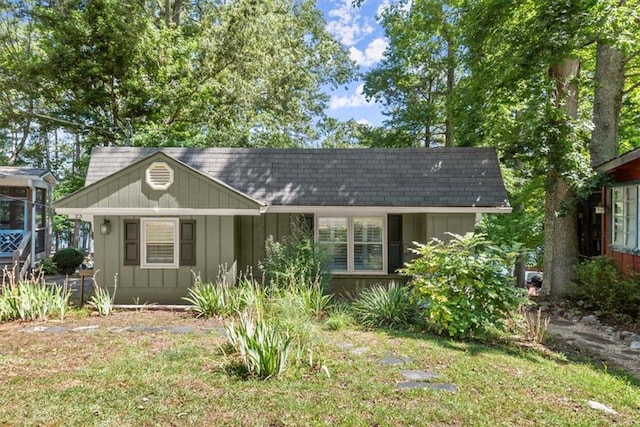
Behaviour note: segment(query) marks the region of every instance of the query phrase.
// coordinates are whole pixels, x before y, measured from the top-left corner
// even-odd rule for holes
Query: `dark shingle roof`
[[[48,169],[42,168],[18,167],[6,166],[0,166],[0,174],[11,176],[33,176],[42,177],[50,172]]]
[[[491,148],[379,149],[313,149],[161,148],[99,147],[93,149],[85,185],[93,183],[134,163],[160,150],[166,154],[209,176],[216,178],[255,199],[271,205],[306,206],[336,206],[491,207],[508,206],[507,199],[495,151]]]

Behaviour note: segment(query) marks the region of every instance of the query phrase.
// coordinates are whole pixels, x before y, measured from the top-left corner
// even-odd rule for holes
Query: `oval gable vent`
[[[153,162],[146,170],[146,182],[152,189],[157,190],[165,190],[169,188],[174,181],[174,171],[166,163],[162,162]]]

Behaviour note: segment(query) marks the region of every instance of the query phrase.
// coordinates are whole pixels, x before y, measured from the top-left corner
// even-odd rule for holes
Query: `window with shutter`
[[[369,216],[318,216],[316,224],[317,240],[329,256],[329,268],[335,273],[382,273],[386,271],[385,264],[386,253],[385,246],[385,217]]]
[[[140,266],[143,268],[177,268],[179,265],[179,218],[142,218],[141,221],[141,253],[142,257]]]

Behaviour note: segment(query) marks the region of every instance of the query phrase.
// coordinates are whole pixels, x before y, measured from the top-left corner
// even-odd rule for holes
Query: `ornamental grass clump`
[[[46,320],[54,315],[62,321],[70,309],[69,301],[71,294],[70,290],[65,285],[47,284],[42,276],[38,277],[33,276],[29,279],[17,282],[12,272],[5,268],[2,283],[0,287],[0,321],[27,320]]]
[[[506,250],[495,245],[484,235],[469,233],[464,236],[451,234],[452,238],[448,245],[436,238],[427,244],[414,243],[416,247],[413,251],[417,256],[401,270],[401,274],[411,278],[410,283],[414,298],[425,303],[423,313],[429,327],[435,332],[453,337],[462,338],[485,333],[494,328],[504,329],[504,322],[518,307],[521,303],[526,303],[522,289],[514,287],[513,278],[504,273],[512,264],[518,253],[514,250]]]
[[[239,278],[236,285],[228,284],[225,279],[220,279],[215,282],[202,282],[199,276],[196,276],[194,286],[188,290],[188,296],[182,298],[193,306],[191,310],[195,312],[198,317],[203,317],[230,316],[243,311],[247,308],[253,308],[260,310],[264,304],[267,297],[265,289],[253,279],[244,276]]]
[[[116,296],[118,278],[117,273],[114,277],[114,283],[113,294],[110,293],[108,289],[98,286],[95,275],[95,273],[93,278],[94,282],[94,294],[89,301],[88,304],[96,310],[102,316],[108,316],[113,312],[114,308],[115,294]]]
[[[246,311],[240,314],[237,321],[229,322],[226,327],[226,333],[231,345],[240,355],[243,366],[249,375],[264,379],[281,376],[285,371],[291,348],[291,339],[288,334],[277,327],[277,325]]]
[[[418,306],[412,299],[408,288],[398,285],[392,281],[388,286],[382,285],[376,285],[372,287],[364,289],[353,301],[351,305],[352,314],[359,323],[367,327],[401,329],[406,328],[415,323],[418,319]]]

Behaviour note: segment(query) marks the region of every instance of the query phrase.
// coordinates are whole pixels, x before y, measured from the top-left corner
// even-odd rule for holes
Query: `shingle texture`
[[[270,205],[305,206],[332,206],[493,207],[508,206],[507,196],[503,183],[495,151],[490,148],[378,149],[317,149],[157,148],[100,147],[93,149],[85,185],[93,183],[159,151],[168,155],[211,177],[218,179],[241,192],[257,200]]]
[[[18,167],[2,166],[0,169],[0,174],[11,176],[34,176],[41,177],[49,173],[49,169],[40,168]]]

